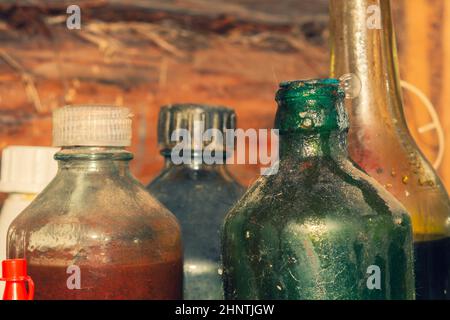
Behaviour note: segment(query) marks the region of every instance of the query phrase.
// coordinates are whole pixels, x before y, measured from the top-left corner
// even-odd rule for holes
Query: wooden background
[[[51,145],[51,111],[61,105],[76,103],[109,103],[131,107],[134,115],[133,151],[136,155],[131,169],[142,182],[147,183],[161,168],[163,162],[156,145],[156,124],[159,107],[164,104],[180,102],[202,102],[225,105],[235,108],[238,116],[238,126],[244,128],[271,128],[276,109],[274,94],[280,81],[305,78],[327,77],[329,68],[327,18],[327,0],[204,0],[56,1],[22,1],[2,0],[0,4],[0,149],[8,145]],[[447,138],[444,160],[438,172],[450,189],[450,110],[446,107],[450,100],[450,0],[393,0],[399,47],[402,77],[422,90],[433,102],[438,112]],[[417,130],[430,122],[430,116],[417,97],[405,93],[406,112],[411,130],[427,157],[433,162],[439,148],[435,129],[420,135]],[[82,30],[68,30],[65,25],[67,5],[79,4],[82,12]],[[232,166],[232,172],[245,184],[250,183],[259,173],[257,166]]]

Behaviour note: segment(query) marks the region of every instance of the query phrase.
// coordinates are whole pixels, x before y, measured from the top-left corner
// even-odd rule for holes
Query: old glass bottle
[[[223,234],[223,252],[225,296],[229,299],[414,299],[414,287],[412,237],[410,219],[404,207],[374,180],[354,166],[347,156],[346,138],[348,126],[343,104],[343,93],[337,79],[283,82],[277,94],[278,109],[276,119],[276,126],[280,131],[280,150],[279,171],[273,175],[261,177],[247,192],[226,217]]]
[[[165,158],[165,167],[162,171],[148,186],[148,190],[174,213],[180,222],[182,231],[184,250],[184,299],[223,299],[220,258],[220,230],[226,213],[244,192],[243,187],[232,177],[223,163],[206,164],[202,155],[206,147],[215,154],[216,159],[220,159],[224,162],[227,155],[226,148],[226,138],[215,142],[210,139],[194,142],[195,130],[199,130],[199,138],[203,131],[214,129],[224,137],[226,129],[235,129],[235,115],[232,109],[195,104],[179,104],[161,108],[159,116],[158,136],[161,153]],[[192,138],[185,146],[185,150],[191,154],[182,163],[175,164],[171,155],[175,147],[182,142],[181,135],[173,137],[177,130],[184,130]]]
[[[8,197],[5,202],[4,206],[0,211],[0,261],[6,260],[6,248],[8,228],[12,222],[34,199],[48,184],[55,176],[57,169],[57,163],[54,159],[54,154],[60,149],[56,148],[29,146],[9,146],[3,149],[2,154],[0,188],[0,192],[8,193]],[[2,285],[4,284],[0,282],[0,292],[4,292]]]
[[[415,243],[416,279],[417,299],[437,299],[450,298],[450,201],[445,188],[432,167],[419,150],[409,133],[403,111],[401,90],[398,74],[395,40],[391,17],[390,4],[388,0],[330,0],[330,25],[332,36],[332,75],[348,80],[347,84],[355,86],[350,92],[355,97],[347,101],[351,126],[349,136],[349,152],[352,158],[367,172],[388,189],[407,209],[411,216]]]
[[[182,295],[182,255],[179,226],[174,216],[148,193],[145,189],[130,173],[128,163],[132,158],[132,154],[124,149],[131,142],[131,118],[128,108],[108,106],[68,106],[55,111],[53,117],[53,143],[63,148],[55,156],[59,165],[57,174],[44,191],[15,220],[8,231],[8,258],[25,258],[28,263],[29,272],[36,285],[35,299],[180,299]]]
[[[7,234],[9,226],[13,221],[35,198],[48,184],[55,176],[57,169],[57,163],[54,159],[54,155],[58,150],[57,148],[28,146],[9,146],[3,149],[2,154],[0,188],[0,192],[8,193],[8,197],[0,211],[0,261],[6,260],[7,242]],[[0,281],[0,293],[5,291],[5,283]]]

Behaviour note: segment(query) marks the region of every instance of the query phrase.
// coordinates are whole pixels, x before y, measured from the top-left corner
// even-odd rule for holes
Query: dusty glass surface
[[[162,153],[165,158],[165,167],[159,175],[149,184],[148,189],[153,195],[175,214],[181,225],[184,249],[184,299],[223,299],[223,292],[220,257],[220,230],[227,212],[233,206],[243,193],[244,189],[230,174],[224,164],[205,164],[195,151],[191,149],[192,155],[191,163],[175,165],[171,159],[171,146],[170,138],[174,130],[184,127],[193,133],[193,120],[206,120],[205,128],[215,128],[223,132],[225,128],[234,129],[234,112],[229,109],[212,107],[201,105],[176,105],[162,111],[160,115],[160,124],[159,137]],[[167,117],[177,118],[177,123],[166,128]],[[223,146],[216,146],[216,150],[220,151]]]
[[[350,117],[349,150],[350,156],[368,173],[383,185],[406,207],[412,219],[415,247],[417,299],[439,299],[450,298],[450,201],[443,184],[410,135],[404,115],[401,90],[398,72],[397,54],[391,16],[390,4],[388,0],[351,0],[345,1],[331,0],[330,5],[330,18],[332,57],[332,76],[350,80],[349,84],[357,87],[357,94],[351,99],[347,99],[347,108]],[[368,28],[368,17],[367,10],[368,6],[379,6],[378,14],[370,21],[373,28]]]
[[[346,139],[348,124],[343,103],[343,95],[338,80],[326,80],[283,83],[276,97],[279,105],[275,126],[280,129],[280,160],[278,174],[261,177],[248,191],[227,216],[223,234],[224,285],[227,299],[414,299],[412,236],[410,219],[404,207],[374,180],[356,167],[348,157]]]
[[[182,252],[179,226],[172,214],[151,196],[139,182],[132,177],[127,165],[133,155],[122,148],[75,147],[63,149],[55,156],[59,163],[59,171],[53,181],[11,225],[8,235],[8,258],[27,258],[29,273],[36,285],[35,299],[180,299],[182,295]]]

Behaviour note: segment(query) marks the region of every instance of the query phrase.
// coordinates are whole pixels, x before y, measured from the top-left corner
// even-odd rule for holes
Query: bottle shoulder
[[[157,199],[176,215],[184,229],[191,229],[202,226],[212,226],[215,231],[219,225],[221,225],[225,216],[228,211],[238,200],[243,194],[245,190],[238,182],[218,174],[214,174],[214,176],[206,178],[198,177],[193,178],[188,175],[163,177],[159,176],[155,179],[147,186],[147,190]]]
[[[400,135],[395,132],[383,130],[374,130],[371,126],[354,128],[350,135],[349,151],[355,161],[369,174],[387,189],[397,199],[407,208],[413,222],[415,240],[420,241],[450,237],[450,201],[449,196],[442,182],[430,163],[426,159],[407,133]],[[388,132],[393,133],[388,136]]]
[[[204,168],[194,169],[187,166],[172,166],[163,169],[149,184],[160,184],[165,183],[189,181],[193,183],[199,182],[200,183],[206,183],[210,181],[213,183],[224,183],[239,184],[236,180],[228,171],[225,166],[219,167],[211,167],[205,166]]]
[[[164,170],[155,178],[150,182],[146,188],[155,196],[159,199],[163,198],[180,200],[187,199],[195,199],[201,201],[202,199],[209,198],[211,202],[215,200],[220,201],[228,198],[234,201],[238,199],[246,189],[236,181],[226,170],[220,171],[214,171],[194,170],[187,168],[170,168]]]
[[[441,201],[446,201],[450,207],[449,197],[441,180],[431,164],[420,150],[406,127],[399,128],[395,125],[390,125],[376,129],[371,126],[358,128],[354,128],[350,131],[349,140],[349,151],[353,159],[366,171],[384,185],[388,186],[391,192],[403,203],[409,208],[419,205],[409,198],[413,194],[421,198],[427,197],[427,194],[439,194]]]
[[[259,179],[250,188],[229,214],[227,219],[241,219],[245,217],[249,219],[263,219],[284,221],[288,219],[301,220],[311,218],[339,217],[344,218],[351,217],[365,219],[364,217],[384,215],[390,217],[400,217],[408,219],[406,210],[400,203],[375,181],[357,168],[349,160],[337,161],[330,159],[322,161],[306,161],[293,165],[289,161],[285,162],[281,161],[278,174],[271,176],[264,176]]]
[[[124,237],[131,234],[132,229],[137,237],[150,238],[157,233],[179,233],[179,225],[174,215],[146,191],[144,187],[130,176],[122,179],[107,177],[102,178],[96,177],[73,180],[63,176],[57,176],[43,192],[36,197],[31,203],[17,218],[13,223],[12,230],[25,230],[31,233],[44,230],[48,233],[69,232],[77,232],[85,234],[94,233],[102,234],[106,237]]]

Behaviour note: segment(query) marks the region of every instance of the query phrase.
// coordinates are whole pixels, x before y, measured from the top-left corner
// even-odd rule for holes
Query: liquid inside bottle
[[[402,96],[398,73],[397,55],[389,0],[330,0],[330,19],[332,58],[332,76],[350,80],[356,88],[349,89],[358,93],[346,101],[351,125],[349,136],[349,154],[355,162],[384,186],[406,207],[411,216],[413,226],[415,249],[416,299],[439,299],[450,298],[450,200],[442,183],[430,164],[420,151],[409,133],[403,110]]]
[[[149,184],[148,189],[153,195],[173,212],[180,222],[183,236],[184,252],[184,299],[223,299],[223,292],[220,257],[220,231],[225,215],[243,193],[243,188],[230,174],[224,164],[226,160],[225,143],[215,145],[210,149],[221,156],[222,163],[207,164],[202,157],[203,153],[197,146],[207,147],[212,141],[203,141],[199,144],[195,144],[193,140],[187,146],[187,150],[190,154],[187,163],[175,164],[171,155],[176,145],[182,141],[177,139],[173,140],[173,133],[177,130],[186,129],[190,137],[194,137],[194,125],[195,121],[203,123],[198,128],[203,131],[215,129],[225,136],[225,130],[235,128],[235,116],[233,111],[227,108],[202,105],[184,105],[164,106],[160,111],[159,122],[159,143],[162,154],[165,158],[165,167],[159,175]]]
[[[8,257],[13,258],[25,258],[28,263],[28,270],[36,285],[35,299],[180,299],[182,295],[182,255],[180,230],[175,217],[148,193],[145,189],[130,173],[128,164],[133,155],[124,148],[130,144],[131,134],[131,123],[130,114],[127,108],[100,106],[69,106],[54,111],[54,144],[63,148],[55,155],[59,168],[56,176],[48,186],[12,224],[8,234]]]
[[[277,94],[278,109],[275,126],[280,130],[280,155],[279,170],[276,174],[259,178],[226,217],[223,235],[224,284],[226,299],[297,299],[301,300],[344,299],[414,299],[414,282],[411,221],[404,207],[373,179],[353,165],[347,154],[346,138],[348,125],[343,103],[344,94],[336,79],[286,82],[282,84]]]

